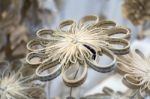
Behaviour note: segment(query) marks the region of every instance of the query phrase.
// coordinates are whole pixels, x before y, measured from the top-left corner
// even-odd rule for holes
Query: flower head
[[[87,65],[91,66],[93,69],[99,72],[107,72],[112,70],[116,60],[114,55],[112,52],[116,53],[117,54],[124,54],[128,53],[129,46],[129,42],[125,39],[129,38],[129,33],[128,29],[121,27],[115,25],[117,24],[112,21],[100,21],[98,16],[85,16],[77,23],[71,20],[68,20],[61,22],[57,30],[55,30],[43,29],[37,32],[37,35],[38,39],[31,40],[27,45],[27,48],[32,52],[27,55],[26,59],[29,64],[34,65],[41,65],[36,69],[36,74],[41,77],[42,80],[50,80],[54,78],[60,74],[60,71],[62,71],[63,78],[67,85],[71,86],[71,85],[75,86],[79,85],[83,83],[87,74]],[[83,67],[82,76],[76,80],[70,80],[67,76],[72,76],[72,74],[68,75],[69,71],[73,70],[72,72],[78,71],[78,67],[79,69],[81,64]],[[104,54],[109,57],[112,61],[111,63],[106,65],[102,65],[98,64],[95,60],[99,55],[101,56]],[[52,67],[57,68],[52,70],[54,72],[47,74],[42,72],[46,70],[52,68]],[[114,47],[114,45],[120,45],[123,47],[118,49],[119,48]],[[32,58],[37,58],[36,62],[32,62]],[[115,37],[116,34],[121,34],[121,38],[120,36]]]
[[[128,86],[131,88],[136,89],[134,88],[139,89],[140,93],[141,96],[145,91],[150,90],[150,58],[146,57],[139,51],[135,52],[137,51],[132,51],[129,55],[121,56],[117,59],[119,60],[118,64],[118,68],[120,72],[124,74],[123,82]]]
[[[150,1],[148,0],[124,0],[124,2],[122,8],[123,11],[122,12],[124,16],[128,19],[135,25],[143,24],[146,20],[150,19],[149,15],[150,17],[150,10],[149,12],[150,5]]]
[[[26,76],[26,77],[22,75],[21,71],[20,70],[22,69],[20,69],[16,72],[12,70],[10,70],[10,67],[6,65],[6,67],[9,67],[7,68],[3,68],[3,71],[1,75],[0,76],[0,98],[3,99],[40,99],[38,98],[33,97],[33,95],[31,93],[36,90],[38,92],[43,93],[43,91],[42,87],[39,86],[39,87],[35,85],[35,84],[30,81],[30,77],[28,76]],[[3,63],[5,62],[1,63],[1,65],[6,63]]]

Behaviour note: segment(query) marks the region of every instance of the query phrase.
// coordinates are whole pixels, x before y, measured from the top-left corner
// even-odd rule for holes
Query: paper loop
[[[105,30],[104,33],[109,34],[107,35],[111,37],[109,38],[116,38],[125,39],[129,39],[130,37],[130,32],[127,28],[121,27],[113,27],[113,28]],[[120,36],[121,34],[121,38]],[[116,36],[115,37],[115,35],[116,35]],[[118,36],[117,37],[117,35],[118,35]]]
[[[77,87],[84,83],[84,80],[85,82],[87,75],[87,73],[88,69],[87,71],[88,68],[86,63],[84,62],[83,61],[83,65],[84,66],[80,67],[83,68],[83,72],[82,72],[80,77],[76,79],[69,79],[65,73],[70,69],[67,69],[65,71],[63,67],[63,71],[65,72],[62,72],[63,81],[64,81],[67,86],[72,87]],[[78,71],[77,70],[77,72],[78,72]],[[79,69],[80,69],[80,68],[79,68]]]
[[[58,31],[63,32],[73,32],[71,29],[72,27],[76,25],[76,23],[72,20],[66,20],[64,21],[63,21],[59,24]]]
[[[60,75],[61,71],[61,66],[58,61],[51,61],[50,63],[46,64],[44,63],[37,67],[36,71],[36,75],[37,75],[39,80],[44,81],[50,81],[54,79],[55,78]],[[52,70],[50,70],[48,69],[52,69],[50,68],[56,68]]]
[[[86,59],[88,65],[95,70],[99,72],[100,72],[104,73],[109,72],[113,70],[116,62],[116,58],[114,54],[110,51],[102,47],[101,46],[101,50],[98,51],[98,53],[100,56],[104,54],[108,56],[108,57],[112,59],[111,63],[110,63],[106,65],[101,65],[97,63],[96,62],[95,60],[91,59],[91,60],[87,58]]]
[[[86,16],[80,19],[79,22],[78,27],[79,29],[83,29],[85,26],[88,30],[89,27],[99,22],[99,17],[98,16],[88,15],[90,16]]]
[[[43,41],[43,40],[48,41],[55,40],[53,39],[54,37],[55,31],[54,30],[46,29],[42,29],[38,31],[37,32],[36,34],[38,38]]]
[[[104,21],[101,21],[94,25],[93,27],[100,28],[104,30],[110,29],[115,27],[116,25],[116,23],[112,21],[106,20],[102,20]]]
[[[124,39],[114,38],[110,38],[108,42],[109,42],[109,43],[107,47],[109,49],[115,53],[115,54],[120,55],[128,54],[129,52],[130,47],[130,43],[126,40]],[[118,47],[121,46],[121,48]]]

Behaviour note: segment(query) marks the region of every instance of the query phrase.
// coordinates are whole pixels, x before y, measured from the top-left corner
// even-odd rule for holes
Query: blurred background
[[[150,56],[150,38],[149,40],[150,33],[149,29],[150,29],[150,0],[0,0],[0,61],[6,60],[11,61],[18,59],[24,58],[27,52],[26,48],[26,44],[28,41],[36,36],[36,31],[42,28],[49,28],[56,29],[60,22],[67,19],[78,20],[82,17],[88,15],[96,15],[107,20],[111,20],[122,26],[129,28],[131,32],[131,48],[137,48],[142,51],[145,55]],[[104,86],[110,87],[116,91],[121,91],[124,93],[128,90],[121,82],[121,77],[117,73],[113,72],[106,74],[98,73],[94,71],[89,69],[88,78],[84,84],[81,87],[73,89],[73,96],[82,97],[88,95],[97,93],[101,93]],[[47,98],[50,99],[54,98],[57,99],[63,99],[69,95],[70,89],[64,85],[61,76],[52,81],[46,83],[45,89],[47,94]],[[109,84],[114,84],[112,85]],[[98,98],[101,99],[103,98]]]

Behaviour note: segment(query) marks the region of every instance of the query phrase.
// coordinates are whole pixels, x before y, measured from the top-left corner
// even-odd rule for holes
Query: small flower
[[[150,10],[149,12],[150,6],[150,1],[148,0],[124,0],[124,2],[122,6],[122,12],[124,16],[128,19],[135,25],[143,24],[146,20],[150,19],[149,15],[150,17]]]
[[[118,61],[118,67],[117,67],[120,72],[124,74],[123,78],[123,82],[128,86],[131,88],[135,89],[139,89],[139,93],[142,97],[144,93],[144,92],[149,91],[150,91],[150,59],[149,57],[145,57],[141,52],[137,50],[138,51],[132,51],[129,55],[121,56],[118,58],[119,63]]]
[[[2,74],[0,76],[0,99],[42,99],[40,98],[35,97],[37,98],[35,98],[32,93],[35,91],[38,92],[43,93],[44,89],[43,91],[42,87],[36,85],[31,81],[30,80],[32,76],[23,76],[21,72],[23,71],[21,70],[26,68],[22,67],[17,71],[13,70],[11,70],[9,65],[8,63],[7,66],[5,62],[1,62],[3,63],[0,63],[1,65],[5,65],[5,68],[3,68]]]
[[[52,79],[59,75],[62,70],[63,79],[68,86],[77,86],[83,83],[85,80],[87,73],[87,66],[90,66],[95,70],[99,72],[107,72],[112,70],[114,66],[116,58],[112,52],[112,51],[117,54],[124,54],[128,53],[129,49],[129,43],[126,39],[130,36],[128,29],[121,27],[115,25],[117,24],[111,21],[100,21],[98,16],[85,16],[77,23],[72,20],[68,20],[61,22],[57,30],[52,30],[44,29],[37,32],[37,36],[38,38],[34,40],[32,40],[27,44],[27,48],[32,52],[27,55],[26,59],[28,63],[35,66],[35,65],[39,65],[37,69],[36,68],[36,73],[43,81]],[[95,60],[99,55],[101,56],[104,54],[109,57],[112,61],[110,64],[106,65],[102,65],[98,64]],[[71,80],[66,76],[71,76],[71,78],[76,78],[76,72],[80,71],[79,69],[82,64],[83,70],[80,77],[76,80]],[[43,71],[53,67],[57,68],[51,73],[47,74],[43,73]],[[120,45],[124,47],[119,49],[114,47],[116,45]],[[32,58],[37,58],[36,62],[32,62]],[[115,37],[116,34],[121,34],[121,37]],[[71,70],[72,74],[68,74]]]

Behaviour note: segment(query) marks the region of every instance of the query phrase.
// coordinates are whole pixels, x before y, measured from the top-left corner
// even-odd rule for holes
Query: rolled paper
[[[62,74],[63,80],[66,85],[70,87],[75,87],[79,86],[84,83],[86,79],[88,68],[89,66],[95,70],[102,73],[107,72],[109,72],[113,70],[116,62],[116,58],[114,54],[120,54],[118,55],[128,54],[130,45],[128,39],[130,35],[129,30],[126,28],[121,27],[117,26],[115,22],[104,20],[106,21],[101,21],[98,16],[89,15],[91,16],[86,16],[80,19],[78,23],[72,20],[66,20],[61,22],[56,30],[46,29],[42,29],[37,32],[37,38],[33,40],[30,41],[27,45],[28,50],[32,51],[27,55],[26,60],[28,63],[35,67],[37,67],[36,71],[36,75],[40,78],[41,81],[48,81],[52,80],[61,74]],[[80,68],[78,69],[83,69],[83,72],[79,78],[71,79],[70,80],[67,76],[74,74],[72,73],[65,75],[70,71],[72,71],[72,66],[78,64]],[[95,61],[98,56],[103,56],[101,55],[106,55],[113,61],[109,64],[103,65],[99,64]],[[118,48],[114,47],[113,44],[115,45],[124,46],[120,48]],[[113,35],[117,34],[122,35],[117,37]],[[37,58],[39,59],[35,62],[33,61],[36,57]],[[56,63],[54,62],[57,61]]]
[[[24,73],[26,69],[30,69],[25,67],[27,66],[24,66],[20,61],[21,66],[17,70],[11,69],[12,66],[11,65],[15,63],[1,62],[0,63],[1,66],[4,65],[4,68],[1,68],[2,72],[0,74],[0,98],[3,99],[29,99],[34,97],[34,94],[33,94],[35,91],[40,94],[36,95],[36,99],[45,99],[45,98],[41,96],[44,92],[44,88],[43,88],[40,86],[35,84],[33,81],[32,77],[34,77],[34,75],[32,72],[30,76],[29,74],[27,75],[23,75],[26,73]]]
[[[96,61],[91,59],[90,61],[87,57],[86,61],[87,59],[87,65],[88,63],[90,67],[99,72],[105,73],[108,72],[112,71],[114,68],[116,60],[116,58],[112,52],[102,47],[100,52],[97,53],[100,54],[101,57],[104,53],[105,56],[105,54],[109,56],[111,58],[112,62],[106,65],[101,65],[96,62]]]
[[[62,72],[62,76],[64,81],[66,85],[72,87],[76,87],[82,84],[83,84],[86,79],[87,75],[87,64],[85,63],[83,63],[83,67],[82,65],[83,70],[80,77],[79,78],[75,77],[76,76],[78,75],[76,74],[75,73],[74,79],[68,79],[67,75],[64,73],[66,72],[70,69],[65,70],[67,71],[63,70],[65,72]],[[76,72],[78,73],[80,71],[77,70]],[[78,65],[80,65],[79,63]]]
[[[118,65],[117,68],[119,71],[119,72],[123,74],[123,83],[127,86],[132,89],[136,89],[139,90],[138,93],[139,96],[144,98],[145,96],[144,97],[143,93],[149,93],[150,89],[149,87],[150,77],[149,75],[150,71],[150,61],[149,57],[145,57],[143,53],[138,50],[134,49],[136,50],[132,50],[129,55],[121,56],[120,56],[117,58],[119,62],[116,64]]]

